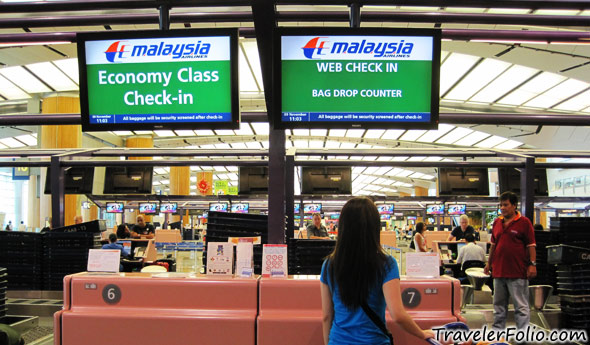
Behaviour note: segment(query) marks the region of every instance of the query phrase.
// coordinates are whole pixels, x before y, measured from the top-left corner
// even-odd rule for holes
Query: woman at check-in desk
[[[347,202],[342,209],[339,221],[339,230],[338,239],[334,251],[324,262],[321,273],[321,288],[324,344],[390,344],[390,338],[381,330],[385,325],[385,312],[386,306],[392,318],[402,329],[422,339],[433,338],[435,334],[429,330],[422,330],[405,310],[401,299],[399,270],[396,260],[384,252],[380,245],[380,218],[376,205],[367,197],[355,197]],[[367,313],[374,314],[375,322],[370,318]],[[376,325],[379,320],[381,325]]]
[[[447,239],[447,241],[459,241],[464,239],[467,233],[471,233],[475,235],[475,229],[471,226],[469,224],[469,218],[464,214],[460,216],[459,226],[455,227]]]
[[[427,252],[426,243],[423,233],[426,229],[424,222],[420,222],[416,224],[416,229],[413,241],[414,241],[414,244],[415,252]]]

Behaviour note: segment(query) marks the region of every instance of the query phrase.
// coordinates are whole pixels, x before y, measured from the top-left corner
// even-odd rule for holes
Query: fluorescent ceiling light
[[[269,124],[264,122],[252,122],[251,125],[252,126],[254,130],[256,135],[268,135],[269,133]]]
[[[578,10],[562,9],[538,9],[532,14],[539,15],[572,15],[572,16],[577,14],[581,11]]]
[[[122,131],[113,131],[114,134],[120,136],[132,136],[133,134],[133,132],[132,131],[124,130]]]
[[[160,183],[165,185],[169,184],[170,181],[168,180],[160,180]]]
[[[399,177],[406,177],[412,174],[413,172],[414,171],[404,170],[403,171],[397,174],[396,176]]]
[[[474,131],[472,130],[467,128],[461,127],[456,127],[456,128],[444,136],[440,139],[436,141],[436,143],[441,144],[451,144],[459,140]]]
[[[365,133],[364,138],[374,139],[378,139],[382,136],[385,131],[386,130],[376,129],[370,129]]]
[[[513,140],[509,140],[507,141],[494,147],[496,149],[513,149],[518,147],[522,145],[524,143]]]
[[[419,172],[416,172],[408,176],[408,178],[422,178],[420,177],[424,176],[424,174]]]
[[[176,135],[183,137],[194,137],[196,133],[189,129],[175,129],[174,132],[176,132]]]
[[[267,140],[262,141],[260,142],[262,145],[264,149],[269,149],[269,141]]]
[[[445,61],[441,67],[440,74],[440,95],[444,95],[452,85],[454,85],[476,62],[481,58],[474,56],[456,53],[451,53],[449,57]]]
[[[514,65],[508,69],[469,100],[477,102],[492,103],[505,94],[510,90],[511,90],[533,76],[539,70],[519,65]]]
[[[194,130],[195,134],[199,136],[212,136],[216,134],[211,130]]]
[[[499,104],[520,105],[526,102],[536,96],[542,93],[568,78],[557,74],[548,72],[543,72],[526,83],[510,94],[498,101]]]
[[[218,179],[224,180],[228,180],[229,178],[228,174],[217,174]]]
[[[261,149],[262,147],[260,143],[261,142],[254,141],[250,141],[252,142],[247,142],[245,143],[248,149]]]
[[[218,144],[214,144],[215,149],[231,149],[231,146],[229,144],[225,143],[220,143]]]
[[[54,64],[64,73],[72,80],[77,84],[79,84],[79,78],[78,59],[76,58],[69,58],[71,59],[66,59],[53,61]]]
[[[414,141],[425,133],[426,133],[426,130],[409,130],[405,133],[399,139],[399,140],[408,141]]]
[[[431,156],[427,157],[424,161],[430,162],[434,162],[441,161],[442,159],[442,157],[434,156]]]
[[[163,168],[154,168],[153,172],[159,175],[165,174],[168,172]]]
[[[299,149],[308,148],[309,146],[308,141],[306,140],[297,140],[293,141],[293,143],[296,148],[301,148]]]
[[[396,130],[388,129],[390,130],[386,130],[384,134],[382,135],[381,139],[392,140],[396,140],[406,131],[404,130]]]
[[[363,167],[357,166],[358,167],[353,167],[352,169],[352,173],[357,174],[361,174],[366,168],[367,167]]]
[[[261,91],[258,86],[254,76],[248,67],[248,62],[242,50],[238,48],[239,54],[239,69],[238,67],[239,75],[239,88],[240,92],[255,92],[257,93]]]
[[[360,160],[369,161],[375,161],[377,158],[377,156],[362,156],[361,155]]]
[[[374,147],[371,145],[366,144],[362,143],[359,143],[361,144],[357,144],[356,148],[359,149],[371,149]]]
[[[37,78],[21,66],[15,66],[11,67],[0,69],[0,73],[5,77],[25,91],[29,93],[37,93],[50,92],[51,90]]]
[[[397,168],[393,168],[394,169],[387,173],[388,176],[395,176],[404,170],[405,169]]]
[[[455,126],[446,124],[440,124],[437,130],[430,130],[426,132],[426,133],[416,140],[418,142],[426,142],[431,143],[433,142],[454,128],[455,128]]]
[[[230,136],[235,135],[234,131],[232,130],[214,130],[215,134],[219,136]]]
[[[195,176],[191,176],[190,178],[190,182],[197,182],[197,177]]]
[[[25,135],[23,135],[15,137],[17,140],[24,143],[28,146],[36,146],[37,144],[37,138],[29,134]]]
[[[364,135],[362,134],[366,131],[363,129],[348,129],[345,136],[351,138],[360,138]]]
[[[377,160],[378,161],[392,161],[393,158],[388,156],[379,156]]]
[[[392,158],[392,161],[405,161],[410,157],[408,156],[396,156]]]
[[[254,134],[249,124],[247,123],[241,122],[238,130],[235,130],[235,134],[238,135],[252,135]]]
[[[580,111],[586,107],[590,106],[590,89],[554,107],[554,109],[570,111]]]
[[[373,174],[380,168],[378,167],[369,167],[363,172],[366,174]]]
[[[454,143],[454,145],[467,146],[472,146],[472,145],[481,141],[490,136],[490,134],[478,131],[475,131],[470,134],[464,137],[458,141]]]
[[[468,99],[480,90],[508,68],[510,65],[509,63],[494,59],[485,59],[479,64],[445,96],[445,99],[462,100],[464,101]]]
[[[463,7],[447,7],[449,8],[445,8],[445,12],[465,13],[483,13],[487,10],[485,8],[481,8]]]
[[[297,136],[302,136],[307,137],[311,134],[310,133],[309,129],[293,129],[293,134]]]
[[[147,131],[135,130],[136,131],[132,131],[137,135],[150,135],[154,133],[150,130],[151,131]]]
[[[7,79],[1,76],[0,77],[0,95],[9,100],[16,99],[27,99],[32,97],[28,94]]]
[[[435,178],[436,177],[432,175],[428,175],[426,174],[422,176],[422,179],[427,179],[431,180]]]
[[[390,171],[393,169],[390,167],[381,167],[375,171],[375,174],[380,175],[385,175]]]
[[[309,147],[313,149],[319,149],[323,148],[324,144],[324,142],[320,140],[310,140],[309,143]]]
[[[340,148],[340,142],[329,140],[325,142],[325,148],[334,149]]]
[[[325,129],[311,129],[310,131],[311,136],[315,136],[324,137],[327,135],[327,130]]]
[[[264,88],[262,75],[260,61],[259,53],[257,43],[255,40],[243,40],[241,43],[244,48],[246,55],[255,78],[256,78],[258,84],[262,91],[264,91]]]
[[[247,149],[247,145],[246,147],[245,143],[240,142],[238,143],[232,143],[230,144],[233,149]]]
[[[346,130],[340,129],[330,129],[329,132],[328,136],[331,137],[344,137],[346,133]]]
[[[341,147],[339,148],[344,149],[351,149],[355,148],[356,144],[355,143],[347,142],[343,142],[342,144],[341,142]]]
[[[78,90],[78,85],[59,69],[55,65],[50,62],[41,62],[27,65],[25,66],[34,73],[40,78],[47,84],[51,86],[55,91],[61,91]]]
[[[213,166],[213,170],[217,172],[225,172],[227,171],[224,166]]]
[[[422,161],[427,157],[423,156],[413,156],[409,158],[408,161]]]
[[[160,137],[174,137],[177,135],[171,130],[154,130],[154,133]]]
[[[580,92],[585,89],[587,89],[590,85],[587,83],[573,79],[569,79],[556,86],[526,103],[523,105],[525,106],[541,108],[548,108],[573,95]]]
[[[529,14],[530,10],[531,9],[504,8],[489,8],[487,12],[487,13],[494,14]]]

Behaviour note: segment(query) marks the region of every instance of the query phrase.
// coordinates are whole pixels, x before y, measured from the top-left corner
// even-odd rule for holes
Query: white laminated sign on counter
[[[285,277],[288,275],[287,252],[287,245],[279,244],[263,244],[262,271],[262,277]]]
[[[226,242],[209,242],[207,248],[207,275],[232,275],[233,255],[233,244]]]
[[[87,266],[87,272],[119,272],[121,251],[116,249],[112,250],[100,249],[89,249],[89,252]]]
[[[411,277],[439,277],[440,275],[439,266],[440,268],[440,258],[438,253],[415,253],[408,252],[406,255],[406,276]]]

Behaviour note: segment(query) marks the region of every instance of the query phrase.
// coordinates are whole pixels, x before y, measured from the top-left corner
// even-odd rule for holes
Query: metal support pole
[[[521,170],[521,211],[522,215],[527,217],[532,222],[534,222],[534,158],[530,157],[525,159],[525,168]]]
[[[65,193],[64,174],[64,170],[61,166],[59,156],[51,156],[51,192],[52,190],[51,199],[51,203],[52,217],[51,226],[53,229],[65,226],[64,216],[65,210]]]
[[[169,9],[168,5],[159,5],[159,24],[160,30],[169,30],[170,28],[170,16]]]
[[[285,196],[286,190],[285,186],[286,180],[285,175],[285,131],[281,129],[270,129],[269,134],[269,170],[268,219],[268,242],[272,244],[282,244],[285,240]]]
[[[287,227],[286,238],[293,238],[294,236],[294,174],[294,154],[289,153],[286,157],[285,168],[285,211],[287,218]]]
[[[357,3],[353,3],[351,4],[350,5],[350,27],[353,28],[359,28],[361,19],[360,12],[360,5]]]

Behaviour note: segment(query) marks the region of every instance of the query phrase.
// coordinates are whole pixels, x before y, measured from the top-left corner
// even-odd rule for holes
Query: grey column
[[[290,154],[286,156],[285,183],[285,205],[287,220],[287,227],[286,238],[294,238],[294,155],[290,153]]]
[[[60,163],[60,156],[52,156],[51,159],[51,193],[52,191],[51,198],[52,222],[52,228],[54,229],[59,227],[63,227],[65,223],[64,219],[65,207],[64,208],[65,196],[64,170]]]
[[[285,240],[285,185],[286,181],[285,170],[286,166],[285,161],[285,134],[284,130],[276,129],[269,129],[269,172],[268,217],[268,242],[274,244],[282,244]]]

